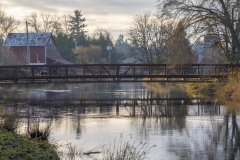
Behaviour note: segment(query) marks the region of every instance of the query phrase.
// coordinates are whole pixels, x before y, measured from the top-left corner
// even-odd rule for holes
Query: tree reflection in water
[[[166,138],[167,143],[165,143],[168,154],[172,154],[180,159],[205,159],[230,160],[240,158],[240,145],[239,114],[235,111],[219,116],[220,109],[215,110],[214,106],[206,108],[202,107],[198,108],[198,105],[191,103],[194,101],[190,100],[184,102],[179,100],[175,101],[159,100],[154,99],[152,102],[147,100],[129,100],[98,101],[95,104],[92,100],[80,101],[74,100],[60,103],[60,100],[41,103],[41,101],[32,102],[28,101],[21,102],[25,106],[19,106],[20,102],[15,103],[19,105],[16,105],[12,101],[8,102],[14,105],[13,106],[7,105],[1,109],[12,111],[17,111],[24,110],[27,103],[31,103],[32,108],[31,109],[35,111],[35,116],[48,109],[52,116],[53,120],[58,126],[66,125],[66,131],[74,129],[75,136],[75,140],[82,139],[82,134],[86,134],[85,130],[89,126],[85,125],[86,119],[86,115],[96,116],[108,119],[115,116],[117,117],[126,116],[131,117],[131,121],[136,128],[138,136],[148,141],[152,137],[157,136]],[[195,106],[195,111],[199,111],[191,116],[190,111]],[[69,120],[69,123],[64,122],[63,117]],[[155,143],[163,143],[159,141]]]
[[[174,153],[181,159],[203,159],[226,160],[234,160],[240,158],[240,137],[239,122],[239,118],[237,121],[236,111],[227,114],[222,121],[212,116],[208,117],[211,119],[207,120],[202,120],[204,124],[208,120],[210,125],[208,130],[202,130],[201,124],[197,130],[192,130],[188,123],[188,119],[186,122],[186,127],[184,127],[184,130],[179,130],[183,136],[181,138],[177,137],[173,139],[169,139],[169,151]],[[181,123],[179,125],[184,125]],[[175,125],[178,123],[174,123]],[[178,128],[182,128],[181,126]]]

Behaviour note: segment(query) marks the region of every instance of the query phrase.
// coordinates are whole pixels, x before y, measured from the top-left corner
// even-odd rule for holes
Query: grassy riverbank
[[[228,76],[228,78],[226,82],[207,83],[187,83],[186,86],[187,91],[190,95],[195,94],[196,94],[199,96],[213,96],[213,95],[219,99],[224,100],[222,101],[227,101],[240,102],[239,95],[240,97],[240,73],[238,73]]]
[[[207,83],[179,83],[175,84],[169,83],[144,83],[145,87],[146,87],[153,91],[153,92],[161,94],[162,93],[169,93],[170,89],[177,86],[178,87],[186,91],[188,96],[191,97],[195,97],[195,96],[209,99],[210,100],[216,100],[222,104],[224,104],[229,107],[227,108],[230,110],[235,110],[240,111],[240,73],[236,73],[229,75],[227,81],[223,82]]]
[[[3,129],[0,129],[0,159],[3,160],[8,160],[12,159],[17,160],[27,160],[34,159],[53,160],[58,160],[59,158],[55,149],[54,146],[46,142],[34,140],[17,134]]]
[[[114,139],[114,144],[110,146],[103,144],[88,151],[84,150],[84,146],[78,146],[70,143],[59,145],[50,144],[49,139],[51,123],[47,125],[41,126],[39,122],[36,121],[35,123],[29,125],[28,131],[19,135],[22,125],[21,120],[20,122],[21,117],[18,113],[13,114],[5,113],[1,110],[1,105],[0,108],[0,156],[0,160],[40,160],[38,159],[47,160],[74,159],[77,158],[92,159],[99,154],[101,154],[103,159],[124,159],[128,160],[133,159],[147,159],[147,155],[150,150],[156,146],[151,146],[146,142],[143,143],[142,141],[133,140],[130,135],[130,138],[121,136],[118,144]]]
[[[199,97],[206,98],[210,100],[216,101],[220,103],[221,104],[226,106],[229,112],[240,112],[240,98],[239,100],[240,93],[240,89],[239,84],[233,83],[228,83],[224,84],[205,84],[198,86],[199,88],[196,90],[194,90],[190,89],[196,85],[194,84],[187,84],[186,88],[188,88],[187,93],[191,96],[195,95]],[[201,86],[202,86],[204,87],[201,88]]]
[[[39,123],[34,124],[36,125],[31,125],[31,127],[29,127],[29,131],[24,134],[24,136],[18,134],[18,130],[19,128],[22,124],[20,120],[20,115],[16,113],[7,113],[2,110],[0,105],[0,116],[1,114],[0,121],[0,159],[3,160],[8,160],[12,159],[17,160],[33,160],[37,159],[50,160],[59,160],[60,158],[58,157],[56,145],[50,144],[48,140],[50,131],[49,128],[51,127],[40,128]]]

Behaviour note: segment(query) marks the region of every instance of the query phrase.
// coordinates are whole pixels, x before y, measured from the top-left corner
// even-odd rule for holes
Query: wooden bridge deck
[[[0,84],[20,84],[55,83],[95,83],[118,82],[213,82],[217,80],[225,80],[229,74],[233,74],[235,71],[239,71],[240,65],[224,64],[186,64],[180,65],[158,64],[82,64],[74,65],[57,65],[59,73],[58,75],[52,75],[52,65],[18,65],[0,66]]]

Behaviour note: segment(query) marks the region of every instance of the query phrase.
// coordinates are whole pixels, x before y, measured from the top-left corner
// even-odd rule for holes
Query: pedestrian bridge
[[[99,83],[122,82],[212,82],[226,80],[229,74],[233,74],[239,71],[240,65],[236,64],[235,65],[231,64],[180,64],[175,65],[169,64],[73,64],[69,65],[56,65],[57,71],[59,73],[53,75],[53,65],[14,65],[0,66],[0,84],[28,84],[61,83]]]

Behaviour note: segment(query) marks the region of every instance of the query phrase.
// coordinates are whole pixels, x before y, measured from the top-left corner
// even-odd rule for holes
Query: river
[[[226,106],[219,103],[217,99],[211,98],[210,99],[200,98],[196,96],[189,97],[186,92],[178,87],[173,85],[170,89],[163,87],[161,92],[155,93],[146,87],[141,83],[105,83],[101,84],[52,84],[45,86],[39,86],[29,87],[23,86],[1,87],[2,101],[2,109],[6,112],[17,112],[28,117],[21,120],[23,123],[21,130],[22,133],[27,127],[29,123],[33,123],[37,120],[44,124],[52,123],[50,140],[57,143],[61,151],[62,159],[71,159],[71,155],[67,154],[69,144],[81,149],[87,154],[73,157],[77,160],[80,159],[103,159],[103,153],[97,153],[102,151],[103,147],[112,146],[117,145],[122,142],[130,142],[139,149],[138,147],[144,144],[147,151],[145,159],[158,160],[212,159],[217,160],[234,159],[239,159],[240,155],[240,113],[235,111],[229,111]]]

